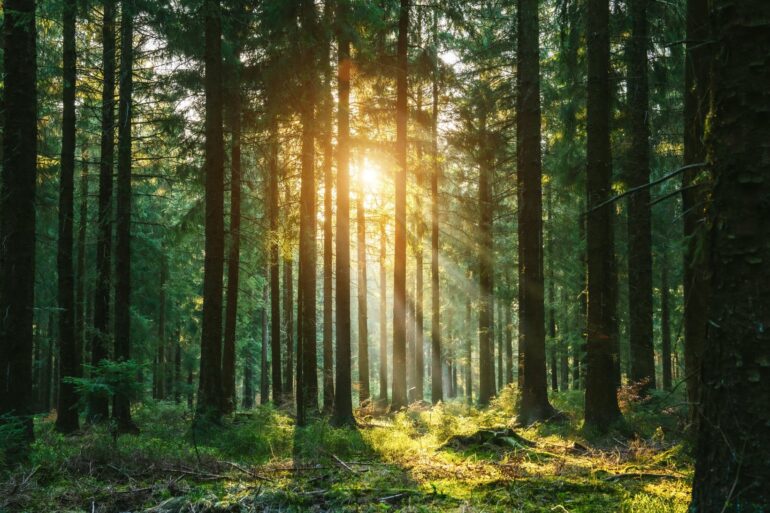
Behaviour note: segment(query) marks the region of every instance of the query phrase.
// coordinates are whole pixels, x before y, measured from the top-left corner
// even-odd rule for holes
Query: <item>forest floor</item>
[[[36,420],[37,439],[28,465],[0,477],[0,512],[137,512],[156,513],[349,511],[362,512],[607,512],[664,513],[686,512],[693,467],[681,429],[685,412],[679,394],[654,393],[647,401],[635,401],[631,393],[621,394],[626,425],[608,435],[594,436],[580,429],[582,394],[578,392],[553,393],[552,401],[570,420],[503,432],[513,418],[514,389],[506,389],[489,409],[470,408],[458,400],[433,408],[416,406],[391,416],[374,416],[358,411],[359,429],[334,429],[322,418],[303,428],[295,428],[291,414],[265,406],[236,416],[217,428],[191,430],[191,414],[183,407],[166,402],[138,406],[134,416],[142,432],[137,436],[112,437],[107,427],[88,427],[76,436],[65,437],[54,432],[51,417]]]

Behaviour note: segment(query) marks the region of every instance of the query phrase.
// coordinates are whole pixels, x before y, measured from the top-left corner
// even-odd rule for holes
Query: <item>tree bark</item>
[[[370,399],[369,367],[368,320],[367,297],[366,241],[366,226],[364,197],[365,193],[361,175],[361,170],[359,169],[356,207],[357,225],[358,293],[358,358],[359,380],[359,404],[362,405]]]
[[[396,144],[395,205],[394,293],[393,306],[393,376],[391,410],[397,411],[407,405],[406,367],[406,217],[407,145],[407,125],[408,115],[407,92],[408,40],[410,0],[400,0],[396,64],[397,71],[396,98]]]
[[[283,391],[287,398],[292,398],[294,390],[294,334],[295,330],[294,325],[294,298],[293,261],[290,255],[283,258],[283,307],[285,342],[286,359],[285,364],[285,379]]]
[[[634,382],[645,382],[644,391],[655,387],[655,367],[653,343],[652,302],[652,247],[650,193],[649,188],[643,188],[628,198],[628,286],[630,365],[630,379]],[[642,186],[650,181],[649,122],[649,91],[647,75],[647,53],[649,45],[647,19],[648,0],[630,0],[629,7],[632,29],[627,45],[628,107],[630,146],[627,176],[627,184],[630,188]]]
[[[770,105],[770,52],[770,3],[761,1],[714,0],[711,4],[712,41],[714,52],[707,150],[714,179],[712,196],[709,267],[713,270],[708,319],[709,326],[702,354],[701,399],[702,420],[698,425],[695,471],[691,511],[756,512],[766,510],[770,501],[770,465],[770,411],[767,407],[770,402],[770,331],[766,328],[770,313],[770,292],[766,285],[770,280],[770,223],[770,163],[766,157],[770,151],[770,130],[766,114]]]
[[[75,375],[79,377],[83,375],[82,364],[84,360],[87,322],[87,296],[85,288],[86,248],[86,243],[88,220],[88,196],[89,192],[88,177],[89,173],[88,154],[84,143],[81,153],[80,199],[77,242],[77,256],[75,273],[76,281],[75,301],[76,337],[76,351],[79,363]]]
[[[280,404],[284,399],[284,393],[290,394],[293,388],[291,381],[292,377],[291,363],[287,364],[286,373],[287,385],[284,391],[281,373],[281,334],[280,273],[279,265],[280,251],[280,246],[278,238],[279,193],[278,184],[279,177],[278,154],[278,124],[275,112],[270,112],[270,127],[268,183],[268,221],[271,235],[269,242],[268,268],[270,288],[270,336],[273,403]],[[290,295],[292,290],[291,279],[291,261],[284,260],[284,293]],[[286,331],[287,340],[286,355],[291,360],[293,336],[289,327]],[[289,296],[284,308],[287,324],[291,315],[291,297]]]
[[[239,286],[240,282],[240,235],[241,213],[241,121],[242,109],[240,56],[241,58],[240,36],[236,34],[232,59],[230,67],[231,78],[229,103],[231,131],[230,188],[230,224],[229,228],[230,240],[227,268],[227,285],[224,329],[222,366],[223,412],[227,414],[232,413],[236,407],[236,336]]]
[[[662,369],[662,384],[664,390],[671,390],[672,382],[672,354],[671,337],[670,314],[670,300],[668,258],[664,250],[661,260],[661,299],[661,347]]]
[[[432,36],[434,49],[432,77],[431,156],[431,268],[431,397],[433,405],[443,399],[443,387],[441,371],[441,337],[439,255],[439,189],[440,167],[438,156],[438,102],[439,98],[438,53],[438,30],[437,25],[438,13],[433,13]]]
[[[613,215],[612,206],[595,207],[609,198],[611,191],[611,168],[609,84],[609,6],[607,0],[588,0],[587,56],[588,64],[587,110],[587,254],[587,340],[585,416],[586,425],[598,430],[605,430],[621,418],[616,395],[615,372],[616,364],[613,359],[616,342],[613,338],[615,315],[614,272]]]
[[[260,367],[260,405],[268,404],[269,400],[270,388],[269,370],[270,364],[268,360],[268,326],[267,303],[267,287],[263,288],[263,306],[260,311],[261,334]],[[271,358],[276,359],[275,354]],[[274,401],[276,400],[274,396]]]
[[[709,176],[707,171],[693,168],[682,175],[682,210],[684,236],[686,243],[683,261],[684,311],[684,345],[685,375],[691,422],[693,431],[697,431],[698,415],[701,358],[707,331],[708,305],[710,273],[708,254],[710,250],[706,218]],[[687,0],[686,20],[685,86],[684,95],[684,165],[706,161],[706,150],[704,142],[706,116],[709,108],[709,73],[712,49],[708,15],[708,0]]]
[[[102,50],[103,70],[100,169],[99,178],[98,219],[96,257],[96,281],[94,293],[94,309],[93,334],[91,342],[91,365],[95,366],[109,357],[111,278],[113,175],[114,153],[115,58],[115,0],[103,0]],[[89,402],[87,416],[88,422],[99,422],[106,421],[109,415],[108,399],[104,397],[92,397]]]
[[[554,411],[548,400],[546,376],[543,256],[541,243],[542,237],[542,189],[540,86],[538,0],[521,0],[518,10],[517,141],[518,226],[519,243],[518,247],[519,265],[519,316],[521,347],[523,351],[523,381],[519,406],[518,423],[529,424],[553,417]]]
[[[80,358],[76,336],[75,301],[74,293],[75,283],[73,260],[74,177],[75,162],[76,130],[75,98],[76,88],[76,48],[75,37],[77,10],[76,0],[65,0],[63,7],[63,95],[61,170],[59,190],[59,222],[57,262],[60,346],[61,367],[59,387],[59,403],[57,407],[56,430],[63,433],[70,433],[78,429],[79,423],[77,404],[78,398],[73,384],[65,382],[64,378],[79,376]]]
[[[355,425],[352,409],[350,287],[350,174],[349,170],[350,158],[349,128],[351,64],[350,43],[348,30],[349,0],[338,0],[337,5],[337,17],[340,28],[338,35],[338,73],[337,152],[336,201],[337,205],[336,244],[336,293],[335,297],[336,311],[336,378],[333,423],[338,426]]]
[[[116,206],[115,293],[115,347],[114,356],[117,361],[128,361],[131,357],[130,343],[131,267],[131,202],[132,146],[133,42],[133,18],[135,14],[134,0],[122,0],[121,27],[121,48],[119,105],[117,197]],[[119,393],[114,396],[113,405],[113,416],[120,432],[137,432],[138,429],[131,419],[130,397]]]
[[[380,221],[380,244],[379,267],[380,272],[379,323],[379,333],[380,337],[379,348],[379,399],[380,405],[384,408],[388,403],[388,365],[387,342],[388,338],[387,327],[387,269],[386,265],[387,253],[386,219],[383,215]]]
[[[201,342],[201,351],[197,416],[205,416],[218,421],[223,411],[223,396],[221,365],[222,359],[222,303],[224,259],[224,150],[222,120],[223,95],[222,78],[221,10],[219,0],[204,0],[205,28],[205,76],[204,83],[206,104],[205,115],[205,248],[203,297],[203,316]]]
[[[165,400],[167,396],[164,377],[166,370],[166,310],[167,306],[166,301],[166,287],[168,276],[168,271],[165,257],[161,257],[160,265],[158,311],[157,338],[154,379],[155,391],[155,398],[161,400]]]
[[[493,303],[492,299],[493,285],[493,247],[492,222],[491,162],[487,128],[488,105],[484,104],[480,107],[479,120],[480,155],[478,192],[479,198],[478,266],[479,278],[479,311],[478,315],[479,327],[479,392],[478,401],[480,405],[487,406],[494,393],[494,369],[492,357],[493,333]]]

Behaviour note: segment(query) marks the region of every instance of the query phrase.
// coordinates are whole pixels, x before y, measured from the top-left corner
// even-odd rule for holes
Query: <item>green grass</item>
[[[210,511],[266,511],[541,512],[570,512],[685,513],[689,499],[692,464],[677,428],[684,413],[673,406],[679,398],[655,395],[645,403],[631,402],[624,405],[626,423],[621,430],[602,436],[583,432],[579,423],[582,402],[581,393],[556,393],[551,400],[571,421],[533,426],[516,432],[538,445],[443,447],[453,435],[469,435],[480,429],[505,426],[514,416],[514,393],[509,388],[483,412],[456,401],[428,409],[414,409],[383,417],[361,417],[359,430],[332,428],[324,418],[298,430],[289,413],[265,406],[225,421],[222,426],[191,429],[191,416],[184,408],[168,403],[142,405],[135,410],[135,418],[142,431],[139,436],[122,436],[115,441],[105,427],[89,427],[75,437],[64,437],[53,431],[52,419],[37,419],[36,440],[29,465],[9,471],[0,483],[0,511]]]

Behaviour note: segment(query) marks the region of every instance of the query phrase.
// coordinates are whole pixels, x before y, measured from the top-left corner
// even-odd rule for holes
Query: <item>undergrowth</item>
[[[432,407],[418,405],[390,416],[360,416],[358,429],[335,429],[324,419],[317,419],[304,428],[296,428],[290,413],[267,406],[235,415],[220,426],[197,426],[193,431],[191,414],[183,407],[170,403],[148,403],[135,408],[134,417],[142,432],[138,436],[113,437],[106,426],[89,426],[75,436],[65,437],[53,431],[53,418],[36,418],[36,439],[28,464],[6,471],[0,484],[0,511],[122,512],[135,511],[163,513],[236,511],[243,512],[357,511],[450,512],[565,512],[682,513],[687,509],[693,467],[679,429],[685,413],[675,404],[682,399],[657,392],[643,401],[632,397],[623,402],[625,424],[603,436],[581,429],[582,394],[575,392],[554,393],[552,401],[568,420],[515,429],[516,434],[535,444],[524,444],[502,436],[502,444],[457,445],[480,430],[504,430],[514,417],[515,393],[510,387],[488,408],[480,410],[457,400]]]

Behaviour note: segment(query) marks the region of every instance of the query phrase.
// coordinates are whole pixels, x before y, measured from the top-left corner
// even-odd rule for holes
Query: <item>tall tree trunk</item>
[[[538,0],[522,0],[517,11],[518,20],[517,127],[517,158],[519,261],[519,316],[521,345],[524,353],[523,362],[524,375],[519,408],[518,421],[525,424],[547,419],[555,413],[548,400],[546,374],[543,257],[541,242],[542,238],[541,135],[540,88]]]
[[[613,212],[611,205],[597,207],[609,198],[611,191],[611,167],[609,85],[609,9],[608,0],[588,0],[587,56],[588,64],[587,109],[587,259],[588,294],[587,313],[587,356],[585,414],[585,424],[599,430],[606,430],[621,417],[616,396],[614,350],[617,341],[613,340],[615,313],[614,275]]]
[[[440,166],[438,158],[438,101],[439,97],[438,54],[438,12],[433,14],[432,30],[433,58],[432,86],[431,147],[431,259],[431,398],[434,405],[443,399],[443,387],[440,369],[441,365],[441,343],[439,265],[439,184]]]
[[[59,192],[59,225],[57,258],[59,319],[61,370],[60,374],[63,379],[58,383],[60,401],[57,407],[56,430],[63,433],[69,433],[77,430],[79,426],[77,404],[78,398],[73,384],[65,382],[64,378],[79,376],[80,356],[78,352],[79,345],[76,339],[74,289],[75,285],[73,258],[74,179],[76,135],[75,95],[76,87],[76,49],[75,38],[77,7],[76,0],[65,0],[63,7],[63,105],[62,128],[61,169]]]
[[[95,366],[109,357],[108,346],[110,338],[110,295],[112,270],[111,266],[114,139],[115,70],[115,0],[104,0],[102,33],[103,49],[102,53],[103,67],[101,137],[98,220],[96,256],[96,282],[94,294],[94,310],[93,333],[91,344],[91,364]],[[109,415],[108,398],[94,396],[89,402],[87,414],[88,422],[97,422],[106,421]]]
[[[479,281],[479,392],[478,403],[483,406],[487,405],[494,394],[494,372],[492,356],[493,334],[493,303],[492,299],[493,287],[492,222],[491,163],[487,127],[487,105],[482,105],[479,117],[481,153],[479,169],[479,220],[478,259]]]
[[[508,385],[513,384],[514,380],[513,363],[513,349],[512,345],[513,337],[512,314],[512,306],[507,300],[504,308],[505,312],[504,315],[505,323],[504,327],[505,333],[505,384]]]
[[[350,174],[349,170],[350,158],[350,149],[349,136],[351,61],[349,34],[347,30],[349,11],[349,0],[338,0],[337,5],[337,17],[340,28],[338,35],[338,70],[337,155],[336,200],[337,205],[336,244],[336,293],[335,297],[336,311],[336,377],[333,421],[335,425],[355,425],[352,409],[350,287]]]
[[[650,194],[649,188],[644,188],[629,197],[628,214],[628,291],[631,382],[646,382],[644,389],[655,388],[655,367],[653,343],[652,302],[652,251]],[[632,28],[627,47],[628,71],[628,107],[630,146],[627,177],[628,187],[638,187],[650,181],[649,123],[649,92],[647,74],[648,29],[647,16],[648,0],[630,0],[629,7]]]
[[[468,295],[466,299],[466,314],[465,318],[466,330],[466,356],[467,360],[466,375],[466,399],[468,406],[471,406],[473,401],[473,360],[472,347],[473,347],[471,334],[473,329],[472,324],[472,308],[470,295]],[[434,372],[438,372],[440,375],[440,370],[434,370]],[[433,357],[435,360],[435,355]]]
[[[551,389],[558,392],[558,370],[557,365],[559,349],[559,342],[557,341],[556,328],[555,287],[554,271],[553,236],[553,198],[552,185],[550,181],[546,189],[547,215],[546,221],[548,227],[547,232],[545,253],[548,260],[548,336],[551,346],[550,362],[551,372]]]
[[[671,390],[672,382],[672,354],[670,316],[670,301],[668,257],[664,249],[661,259],[661,299],[661,346],[662,368],[662,384],[664,390]]]
[[[251,410],[254,406],[254,361],[253,346],[248,344],[245,351],[243,363],[243,383],[242,408],[245,410]],[[266,304],[263,308],[267,308]]]
[[[167,307],[166,298],[166,286],[168,278],[168,269],[165,257],[161,257],[159,283],[158,316],[156,357],[155,360],[156,365],[154,375],[154,382],[156,395],[155,398],[161,400],[166,399],[167,395],[164,377],[166,370],[166,311]]]
[[[333,110],[334,100],[332,94],[332,37],[326,36],[326,50],[321,63],[324,79],[322,108],[323,138],[322,144],[323,150],[323,180],[324,184],[323,223],[323,336],[322,342],[323,348],[323,412],[328,415],[333,414],[334,396],[334,381],[333,300],[333,181],[334,177],[332,172],[334,153],[332,142],[333,132]],[[333,15],[334,1],[328,0],[324,3],[324,21],[327,25],[332,23]]]
[[[408,116],[407,91],[408,39],[410,0],[400,0],[396,64],[397,71],[396,98],[396,146],[395,201],[395,226],[393,324],[393,377],[391,410],[397,411],[407,405],[406,369],[406,240],[407,150],[407,122]]]
[[[227,269],[227,288],[224,327],[222,367],[223,413],[232,413],[236,407],[236,351],[235,353],[239,286],[240,280],[240,235],[241,213],[241,114],[242,109],[240,56],[241,58],[240,36],[236,34],[230,70],[231,74],[229,111],[231,118],[231,154],[230,165],[231,169],[230,192],[230,242]]]
[[[702,357],[701,396],[702,421],[698,425],[695,472],[691,510],[737,512],[766,510],[770,500],[770,443],[770,412],[767,407],[770,402],[770,331],[766,328],[770,315],[770,292],[766,285],[770,280],[770,224],[766,223],[770,215],[770,126],[767,122],[767,112],[770,107],[770,52],[770,3],[761,0],[739,2],[716,0],[711,3],[712,41],[714,52],[707,148],[714,178],[712,218],[710,266],[713,270],[708,318],[709,326]]]
[[[366,226],[364,197],[365,193],[359,167],[356,208],[357,224],[358,294],[358,358],[359,380],[359,404],[363,404],[370,399],[369,367],[368,320],[367,297],[366,241]]]
[[[182,350],[180,341],[181,335],[176,340],[174,351],[174,377],[173,381],[174,393],[174,400],[176,404],[179,404],[181,400],[181,376]]]
[[[425,376],[424,359],[424,276],[423,261],[424,257],[423,244],[425,233],[425,228],[423,212],[423,195],[425,191],[425,173],[423,165],[423,123],[418,121],[416,125],[417,130],[415,150],[417,163],[414,170],[416,181],[415,212],[415,228],[416,233],[414,250],[415,258],[414,322],[414,381],[412,397],[413,401],[422,401],[424,397],[424,380]],[[423,120],[423,89],[421,81],[415,83],[416,95],[415,109],[419,116],[419,120]],[[422,31],[423,9],[417,9],[416,38],[416,46],[423,52]]]
[[[285,370],[285,378],[283,390],[286,397],[289,398],[293,396],[294,386],[294,335],[295,331],[294,324],[294,300],[293,259],[290,255],[283,258],[283,314],[285,321],[284,331],[285,335],[285,349],[286,353]]]
[[[300,208],[299,290],[300,288],[298,322],[301,327],[301,336],[298,342],[301,346],[302,375],[298,377],[297,397],[299,402],[297,420],[299,425],[304,425],[306,412],[312,412],[318,409],[318,393],[316,347],[316,189],[314,165],[315,159],[314,143],[316,90],[315,85],[316,77],[315,36],[316,14],[313,0],[302,0],[301,13],[308,46],[303,49],[305,56],[303,84],[300,114],[302,129]]]
[[[222,304],[224,256],[224,150],[222,120],[223,95],[222,78],[221,10],[219,0],[204,0],[205,28],[205,74],[204,85],[206,101],[205,118],[205,211],[205,247],[201,351],[197,415],[218,420],[223,410],[221,361],[222,357]]]
[[[270,335],[272,382],[273,403],[280,404],[284,399],[284,394],[281,367],[281,333],[280,274],[279,264],[280,252],[280,246],[278,238],[279,192],[278,185],[279,176],[278,155],[278,124],[275,112],[270,112],[270,127],[268,183],[268,210],[270,234],[268,259],[270,291]],[[291,262],[287,258],[284,262],[284,293],[291,295]],[[289,327],[286,331],[287,340],[286,355],[291,360],[293,336]],[[291,362],[286,367],[287,391],[290,395],[293,388],[291,381]],[[292,307],[290,296],[286,296],[288,300],[284,306],[284,313],[288,325]]]
[[[121,58],[120,67],[118,168],[117,183],[115,272],[116,279],[115,294],[115,347],[114,356],[117,361],[127,361],[131,358],[130,351],[131,261],[131,196],[132,136],[133,52],[133,34],[134,0],[122,0],[121,27]],[[130,397],[117,392],[113,401],[113,416],[120,432],[137,432],[138,429],[131,419]]]
[[[388,336],[386,322],[387,324],[387,266],[386,268],[387,252],[386,219],[384,215],[380,221],[380,244],[379,267],[380,271],[379,324],[379,333],[380,337],[379,348],[379,399],[380,405],[384,408],[388,403],[388,367],[387,342]]]
[[[498,329],[496,330],[497,338],[497,388],[501,391],[504,386],[504,333],[505,329],[504,325],[503,308],[503,301],[499,300],[497,302],[497,317]]]
[[[270,387],[268,354],[268,328],[267,301],[267,287],[263,288],[263,306],[260,311],[261,333],[260,368],[260,404],[264,405],[269,402]],[[272,355],[272,359],[276,359],[276,355]],[[274,396],[274,401],[278,400]]]
[[[709,254],[710,248],[706,218],[706,208],[708,193],[708,174],[700,169],[691,169],[682,174],[682,204],[684,237],[686,242],[683,263],[684,311],[684,345],[685,375],[691,422],[695,432],[700,417],[698,413],[701,359],[707,331],[709,284]],[[708,84],[712,50],[708,14],[708,0],[687,0],[684,107],[684,165],[690,165],[706,161],[706,150],[704,142],[706,117],[709,107],[709,89]]]
[[[75,376],[81,377],[83,373],[82,365],[84,358],[85,341],[87,317],[85,282],[86,254],[86,241],[88,221],[88,195],[89,191],[88,180],[88,153],[84,144],[81,153],[80,202],[79,211],[77,243],[77,254],[75,274],[76,279],[75,304],[76,335],[75,339],[78,364]]]

